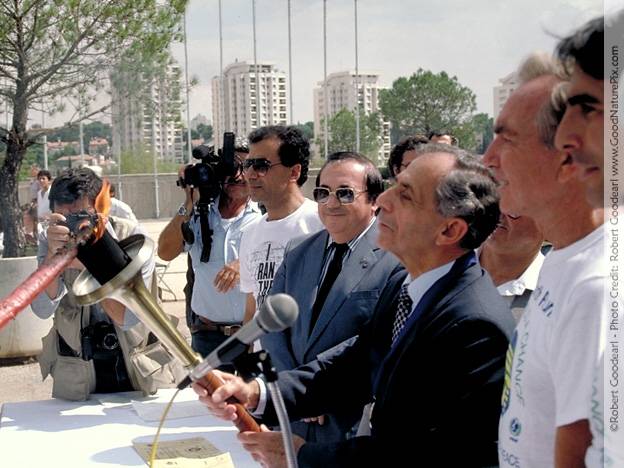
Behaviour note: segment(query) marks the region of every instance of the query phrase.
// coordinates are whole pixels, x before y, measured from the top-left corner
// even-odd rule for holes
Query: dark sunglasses
[[[329,200],[331,194],[335,195],[340,204],[344,205],[353,203],[359,194],[367,192],[364,190],[358,190],[348,187],[337,188],[334,192],[325,187],[317,187],[313,189],[313,197],[316,202],[322,204],[326,204]]]
[[[243,163],[243,169],[246,173],[252,168],[257,174],[262,176],[266,174],[271,168],[275,166],[282,165],[282,163],[272,163],[265,158],[252,158],[246,159]]]

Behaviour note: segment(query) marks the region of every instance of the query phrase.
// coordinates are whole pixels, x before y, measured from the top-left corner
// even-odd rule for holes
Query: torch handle
[[[260,428],[258,424],[249,413],[245,407],[235,398],[232,397],[227,400],[227,403],[232,404],[236,407],[238,416],[234,423],[238,430],[241,432],[247,431],[260,432]],[[222,379],[212,372],[209,372],[203,377],[196,382],[206,389],[210,395],[225,383]]]

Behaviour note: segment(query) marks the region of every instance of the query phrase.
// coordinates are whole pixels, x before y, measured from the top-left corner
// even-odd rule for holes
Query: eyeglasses
[[[325,187],[317,187],[313,189],[313,197],[316,202],[322,204],[326,204],[329,200],[330,195],[335,195],[340,204],[345,205],[354,203],[355,199],[362,193],[368,192],[365,190],[359,190],[349,187],[345,187],[337,188],[334,192]]]
[[[243,163],[243,168],[244,172],[249,172],[249,170],[253,168],[254,171],[260,176],[264,176],[272,167],[282,165],[282,163],[272,163],[265,158],[252,158],[246,159]]]

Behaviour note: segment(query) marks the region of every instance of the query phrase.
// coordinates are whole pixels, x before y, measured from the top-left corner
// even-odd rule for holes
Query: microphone
[[[250,344],[266,333],[281,331],[293,325],[298,316],[299,309],[295,300],[288,294],[280,293],[268,296],[253,319],[242,327],[233,335],[212,352],[200,363],[192,369],[190,373],[177,387],[182,390],[192,382],[203,378],[207,373],[221,365],[230,363],[236,358],[247,351]]]

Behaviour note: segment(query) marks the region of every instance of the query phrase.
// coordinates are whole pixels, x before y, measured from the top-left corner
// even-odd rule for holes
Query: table
[[[137,415],[132,406],[130,397],[137,395],[115,394],[116,398],[120,396],[127,398],[127,402],[115,405],[103,404],[97,399],[81,402],[73,402],[55,399],[28,402],[6,403],[2,406],[0,422],[0,466],[10,468],[62,467],[67,468],[81,468],[111,466],[130,466],[143,467],[147,466],[131,446],[133,442],[152,442],[159,422],[146,422]],[[229,452],[236,467],[254,467],[258,466],[242,447],[236,437],[237,430],[233,425],[210,416],[204,415],[186,418],[167,420],[161,432],[160,441],[203,436],[220,450]]]

